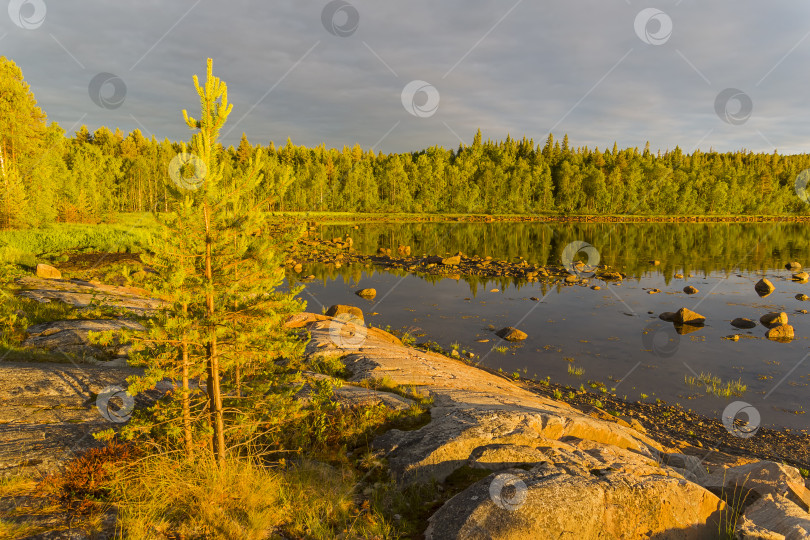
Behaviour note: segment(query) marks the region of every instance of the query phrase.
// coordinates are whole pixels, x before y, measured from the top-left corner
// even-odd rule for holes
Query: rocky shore
[[[425,539],[578,538],[669,539],[694,538],[797,539],[810,537],[810,490],[797,465],[807,462],[807,434],[789,435],[780,447],[775,435],[762,430],[747,448],[717,434],[722,427],[661,405],[624,403],[613,396],[600,396],[605,408],[596,407],[577,392],[565,400],[553,399],[557,388],[549,384],[517,382],[438,353],[407,346],[390,333],[363,325],[361,310],[347,306],[328,311],[334,316],[301,313],[286,323],[310,338],[305,353],[313,360],[324,357],[341,362],[350,376],[340,382],[334,398],[344,407],[373,403],[395,409],[411,406],[409,397],[373,389],[377,380],[430,397],[430,420],[417,430],[390,430],[375,438],[372,448],[402,489],[421,483],[455,484],[454,495],[434,509],[424,532]],[[60,321],[29,329],[29,345],[58,352],[66,344],[74,348],[67,357],[85,354],[84,363],[0,363],[0,392],[7,407],[0,424],[0,463],[3,475],[43,475],[84,449],[99,444],[89,434],[117,423],[99,413],[97,398],[111,387],[125,386],[125,377],[135,372],[114,358],[122,358],[120,350],[100,354],[87,340],[87,333],[101,326],[130,325],[125,314],[143,314],[159,306],[135,289],[74,280],[23,278],[21,294],[41,302],[62,301],[83,310],[99,299],[121,311],[117,318],[95,321]],[[790,454],[791,443],[806,450]],[[700,436],[685,436],[694,429]]]
[[[673,447],[652,438],[628,421],[595,409],[589,414],[536,393],[503,378],[436,353],[409,348],[384,331],[363,326],[356,318],[302,314],[288,324],[307,329],[312,336],[306,351],[311,356],[339,358],[351,373],[347,385],[384,377],[401,386],[412,387],[433,397],[430,423],[415,431],[392,430],[375,440],[375,449],[386,459],[392,474],[402,486],[420,482],[444,482],[461,470],[479,471],[481,478],[442,505],[431,517],[424,538],[580,538],[782,538],[797,539],[810,537],[810,492],[798,469],[779,462],[716,453],[711,459],[700,459],[692,447]]]

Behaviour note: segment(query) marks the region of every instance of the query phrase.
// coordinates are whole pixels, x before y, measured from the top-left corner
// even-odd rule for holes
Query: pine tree
[[[159,292],[171,305],[154,323],[149,335],[154,349],[141,357],[147,364],[147,374],[139,388],[147,387],[166,375],[179,376],[183,382],[182,397],[183,438],[187,445],[190,438],[189,378],[205,372],[206,377],[208,422],[212,436],[211,447],[217,460],[221,461],[226,456],[224,388],[242,385],[243,376],[249,377],[281,356],[298,354],[301,344],[282,328],[282,322],[289,315],[303,308],[303,303],[295,299],[296,290],[282,293],[275,290],[283,281],[283,249],[303,232],[300,227],[283,227],[270,223],[266,200],[251,202],[262,181],[263,155],[260,151],[250,159],[245,170],[229,181],[224,177],[223,153],[216,140],[231,111],[225,83],[212,74],[212,61],[208,59],[206,83],[202,87],[195,75],[194,82],[201,102],[201,115],[198,121],[183,111],[185,122],[195,132],[189,149],[196,164],[194,173],[203,178],[198,189],[190,191],[171,186],[174,213],[162,217],[163,231],[152,247],[153,254],[149,261],[160,275],[162,286]],[[224,382],[222,377],[225,372],[235,374]]]

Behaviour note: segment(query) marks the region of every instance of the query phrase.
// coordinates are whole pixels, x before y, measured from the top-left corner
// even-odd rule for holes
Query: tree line
[[[341,148],[295,146],[289,139],[284,146],[252,144],[244,134],[237,148],[218,144],[214,150],[226,183],[243,175],[251,161],[261,156],[259,167],[264,180],[255,190],[255,200],[274,200],[268,211],[339,211],[352,212],[629,214],[636,215],[775,215],[808,213],[808,205],[794,192],[797,175],[810,167],[810,156],[745,151],[684,153],[681,149],[655,152],[637,149],[571,147],[567,135],[560,141],[550,135],[542,145],[528,139],[483,140],[480,129],[471,144],[452,149],[435,146],[417,152],[387,154],[354,146]],[[169,163],[182,150],[182,143],[147,137],[138,129],[128,134],[102,127],[92,132],[84,125],[71,137],[55,122],[48,123],[20,69],[12,61],[0,56],[0,228],[35,226],[54,221],[91,222],[107,220],[119,212],[168,211]]]

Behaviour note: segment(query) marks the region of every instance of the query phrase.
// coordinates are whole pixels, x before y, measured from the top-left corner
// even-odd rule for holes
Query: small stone
[[[699,325],[703,325],[705,321],[705,317],[687,308],[682,308],[677,311],[673,320],[673,322],[680,324]]]
[[[801,301],[807,301],[810,297],[807,296],[809,295],[803,294],[798,294],[794,297],[798,300]]]
[[[690,285],[683,288],[684,293],[689,294],[695,294],[699,292],[699,291],[700,290],[695,287]]]
[[[61,279],[61,272],[56,268],[46,264],[37,264],[36,269],[36,276],[41,278],[50,279]]]
[[[357,290],[355,294],[365,299],[372,299],[376,297],[377,291],[372,288],[364,288],[364,289]]]
[[[760,317],[760,322],[764,327],[772,328],[780,325],[784,325],[788,324],[788,315],[784,312],[771,312],[773,313],[768,313]]]
[[[649,263],[654,266],[657,266],[661,264],[659,260],[650,260]]]
[[[461,257],[457,255],[450,257],[444,258],[441,260],[441,264],[447,266],[455,266],[459,265],[461,261]]]
[[[506,327],[495,333],[503,339],[509,341],[521,341],[527,339],[528,335],[520,330],[512,327]]]
[[[731,321],[731,325],[738,328],[744,329],[748,329],[756,327],[756,322],[750,319],[746,318],[736,318]]]
[[[601,287],[597,285],[593,285],[592,287],[591,285],[591,289],[596,291],[601,290]]]
[[[810,274],[806,273],[808,272],[799,272],[792,274],[792,278],[794,281],[798,281],[803,282],[808,281],[809,278],[810,280]]]
[[[679,273],[675,273],[677,274],[674,274],[674,278],[677,279],[682,279],[684,278],[683,274]]]
[[[531,297],[530,300],[535,301],[539,301],[540,299],[536,297]]]
[[[786,342],[791,341],[794,337],[794,330],[792,326],[787,324],[784,324],[776,326],[770,328],[767,333],[766,336],[769,340]]]
[[[755,290],[760,297],[765,297],[772,293],[775,289],[775,288],[771,281],[766,278],[762,278],[760,281],[755,284]]]
[[[797,271],[802,269],[802,265],[798,262],[797,261],[793,261],[786,264],[785,267],[788,270],[792,270]]]
[[[661,292],[661,290],[656,288],[654,288],[649,290],[648,289],[648,294],[656,294]]]
[[[735,334],[733,335],[726,336],[722,339],[725,339],[733,341],[739,341],[740,337],[739,335]]]

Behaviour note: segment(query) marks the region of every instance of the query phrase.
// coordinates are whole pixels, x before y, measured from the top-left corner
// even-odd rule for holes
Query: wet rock
[[[807,296],[809,295],[803,294],[798,294],[794,297],[798,300],[801,301],[807,301],[810,297]]]
[[[693,286],[687,286],[682,290],[687,294],[695,294],[699,292],[699,291],[700,290]]]
[[[529,299],[536,302],[541,300],[539,299],[541,298],[536,297],[532,297]]]
[[[648,289],[648,294],[657,294],[661,292],[661,290],[656,288],[654,288],[649,290]]]
[[[347,316],[357,317],[360,321],[364,321],[364,316],[362,310],[359,308],[354,306],[337,304],[339,305],[333,305],[327,310],[326,315],[332,317],[338,317],[342,315]]]
[[[755,290],[760,297],[765,297],[772,293],[775,289],[775,288],[771,281],[766,278],[763,278],[755,284]]]
[[[736,318],[731,321],[731,325],[737,328],[748,329],[756,327],[756,322],[750,319],[746,318]]]
[[[659,319],[669,322],[674,322],[674,321],[676,317],[676,313],[672,312],[663,312],[659,315]]]
[[[659,260],[650,260],[649,263],[654,266],[657,266],[661,264]]]
[[[61,272],[56,268],[46,264],[37,264],[35,272],[37,277],[48,279],[61,279]]]
[[[760,323],[767,328],[771,328],[776,326],[788,324],[788,315],[784,312],[772,312],[764,315],[760,317]]]
[[[674,278],[677,279],[683,279],[684,275],[680,273],[676,273],[675,275],[674,273]]]
[[[374,288],[364,288],[364,289],[357,290],[355,294],[365,299],[375,299],[377,292]]]
[[[791,341],[794,337],[794,330],[792,326],[787,324],[784,324],[776,326],[770,328],[767,333],[766,336],[769,340],[787,342]]]
[[[564,280],[567,283],[575,283],[580,279],[575,275],[571,274],[567,276],[566,276]]]
[[[455,266],[459,265],[461,261],[461,257],[457,255],[450,257],[444,258],[441,260],[441,264],[447,266]]]
[[[756,501],[748,507],[738,521],[735,537],[744,540],[802,540],[810,538],[810,515],[794,503],[782,496],[769,494]]]
[[[797,271],[802,269],[802,265],[798,262],[797,261],[793,261],[786,264],[785,267],[788,271],[789,270]]]
[[[806,272],[799,272],[792,274],[792,279],[795,281],[804,282],[808,281],[809,278],[810,280],[810,275]]]
[[[601,287],[597,285],[593,285],[592,287],[591,285],[591,289],[596,291],[601,290]]]
[[[500,337],[508,341],[521,341],[527,339],[528,335],[522,331],[512,327],[506,327],[495,333]]]
[[[705,317],[687,308],[681,308],[676,313],[672,321],[678,324],[684,324],[702,326],[705,322]]]

